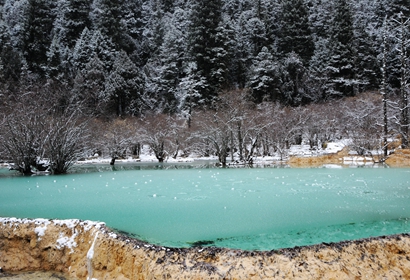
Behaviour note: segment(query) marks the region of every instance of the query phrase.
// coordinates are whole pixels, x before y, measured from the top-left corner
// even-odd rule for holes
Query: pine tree
[[[7,82],[17,82],[19,78],[22,65],[21,64],[20,58],[18,54],[12,46],[11,38],[8,32],[7,27],[4,21],[0,17],[0,83],[2,86],[0,86],[0,97],[1,95],[2,87],[6,87]]]
[[[112,72],[111,72],[106,81],[105,88],[105,100],[111,100],[118,116],[122,116],[127,114],[131,114],[135,115],[140,113],[141,107],[140,91],[142,86],[142,81],[138,70],[136,66],[129,58],[127,54],[122,50],[118,55],[114,63]]]
[[[75,46],[77,39],[81,36],[82,32],[86,27],[89,29],[91,28],[91,22],[89,16],[90,11],[91,7],[91,0],[59,0],[57,3],[57,17],[54,24],[54,29],[53,33],[55,37],[56,36],[63,48],[67,47],[71,49]]]
[[[114,45],[109,38],[104,36],[98,31],[91,31],[85,28],[82,33],[80,38],[77,41],[72,54],[71,61],[74,67],[73,71],[76,72],[80,71],[81,72],[86,68],[86,64],[96,55],[104,64],[105,71],[110,72],[117,55],[117,52]]]
[[[282,80],[281,90],[283,95],[284,103],[291,106],[298,106],[303,105],[312,101],[309,96],[309,92],[307,78],[307,70],[304,66],[303,61],[296,53],[292,52],[287,55],[283,63]]]
[[[104,100],[105,82],[107,74],[105,70],[104,63],[99,59],[97,55],[93,55],[95,56],[85,65],[85,69],[77,74],[74,80],[74,83],[72,93],[77,101],[79,101],[78,104],[82,104],[85,108],[85,112],[93,116],[100,116],[106,113],[110,113],[109,109],[107,106],[108,101]]]
[[[90,16],[92,21],[93,29],[101,33],[103,37],[107,37],[112,41],[115,46],[116,50],[121,50],[123,46],[123,41],[121,29],[122,11],[123,0],[93,0],[91,8]]]
[[[60,49],[61,45],[59,40],[57,36],[54,36],[48,51],[47,52],[47,59],[46,76],[50,78],[56,78],[59,74],[63,72],[62,68],[61,55]]]
[[[164,12],[162,9],[161,1],[157,0],[152,1],[148,1],[143,5],[142,10],[142,14],[143,28],[142,32],[143,36],[142,41],[142,58],[145,63],[151,59],[157,57],[159,53],[159,49],[162,44],[166,28],[164,22]]]
[[[410,67],[410,58],[408,54],[408,47],[410,44],[410,18],[405,18],[403,14],[399,13],[392,21],[393,25],[393,34],[395,42],[395,49],[397,52],[397,56],[399,72],[399,79],[400,83],[399,90],[399,108],[400,116],[398,117],[399,121],[399,130],[401,137],[402,145],[401,143],[402,148],[408,148],[409,144],[409,127],[410,123],[409,118],[409,100],[410,76],[409,65]]]
[[[176,97],[176,93],[178,86],[185,74],[184,69],[185,52],[187,48],[186,43],[187,39],[187,35],[185,31],[187,24],[186,12],[179,8],[177,8],[167,24],[167,30],[164,37],[163,42],[160,48],[159,60],[161,65],[159,71],[158,90],[160,104],[159,107],[164,111],[170,113],[176,113],[178,105]]]
[[[79,71],[81,72],[84,68],[85,70],[86,65],[89,61],[94,55],[94,53],[93,46],[90,44],[92,39],[92,34],[88,28],[86,26],[82,32],[80,37],[76,42],[76,44],[73,50],[71,61],[74,67],[73,71],[77,72]]]
[[[265,46],[255,59],[252,67],[249,81],[247,86],[252,90],[252,95],[254,102],[259,103],[263,101],[283,101],[283,97],[278,86],[282,84],[280,77],[282,71],[280,65],[275,61],[273,56]]]
[[[309,20],[312,32],[312,37],[313,35],[315,41],[319,40],[322,38],[326,38],[330,37],[330,32],[329,25],[330,27],[334,16],[334,1],[324,0],[306,0],[306,4],[309,8]]]
[[[376,12],[376,3],[373,1],[362,0],[364,1],[354,2],[352,5],[354,13],[354,25],[355,29],[354,32],[355,36],[354,47],[356,51],[355,65],[355,69],[354,69],[358,83],[358,92],[375,89],[379,87],[379,80],[381,76],[380,68],[381,66],[376,56],[383,51],[379,48],[382,45],[379,31],[377,25],[377,21],[374,16]]]
[[[286,54],[294,52],[300,56],[306,66],[314,52],[314,44],[310,29],[309,17],[307,8],[305,5],[303,0],[287,0],[283,2],[282,7],[280,31],[279,36],[279,49],[281,53]]]
[[[124,1],[122,8],[121,31],[123,35],[122,38],[122,49],[125,50],[132,60],[140,67],[144,65],[146,61],[142,57],[143,50],[142,46],[143,32],[143,14],[142,9],[143,5],[142,0],[136,0],[132,1]]]
[[[389,19],[394,16],[400,14],[398,13],[402,13],[404,17],[410,17],[410,0],[378,0],[378,5],[376,11],[377,18],[379,19],[379,26],[381,26],[384,18],[386,15],[388,19]]]
[[[206,103],[211,103],[218,94],[225,82],[226,76],[226,71],[227,67],[225,63],[226,54],[223,31],[220,25],[222,21],[221,15],[222,4],[221,0],[212,0],[210,1],[201,0],[197,1],[192,1],[191,25],[189,31],[189,45],[191,60],[196,63],[196,67],[197,75],[203,77],[206,81],[204,88],[198,89]]]
[[[23,43],[23,54],[28,65],[28,69],[34,73],[41,76],[45,76],[47,61],[47,51],[52,40],[51,33],[55,16],[53,9],[54,9],[54,2],[50,0],[29,0],[28,3],[27,19],[25,29],[26,31]]]
[[[6,30],[10,37],[10,42],[12,43],[12,47],[18,52],[22,59],[24,59],[23,54],[23,49],[27,32],[27,28],[29,27],[28,18],[29,4],[29,0],[16,1],[12,0],[6,0],[6,1],[3,7],[3,19],[6,26]]]
[[[355,68],[355,57],[356,55],[353,46],[354,38],[353,19],[350,6],[346,0],[336,0],[335,5],[336,12],[333,21],[333,25],[331,26],[330,49],[332,55],[330,63],[330,76],[333,89],[329,93],[330,95],[337,96],[354,96],[355,74],[354,70]]]

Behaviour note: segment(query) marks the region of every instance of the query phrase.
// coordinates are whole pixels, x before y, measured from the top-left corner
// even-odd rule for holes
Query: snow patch
[[[327,153],[337,153],[343,150],[344,147],[346,146],[345,143],[341,142],[331,142],[327,143],[325,151]]]
[[[53,223],[56,225],[60,226],[64,226],[64,225],[69,228],[72,229],[76,227],[79,223],[79,220],[77,219],[72,219],[70,220],[53,220]]]
[[[100,229],[101,229],[101,227],[105,226],[105,223],[103,222],[97,222],[86,220],[87,221],[80,222],[80,224],[86,232],[93,228]]]
[[[49,220],[43,219],[36,219],[35,221],[34,219],[34,224],[37,225],[42,225],[35,228],[34,231],[37,235],[39,238],[38,237],[39,242],[41,240],[41,236],[44,236],[45,234],[46,229],[47,231],[47,227],[51,222]]]
[[[56,248],[59,249],[59,250],[64,248],[65,247],[69,248],[71,251],[72,254],[74,252],[73,248],[77,246],[77,243],[75,242],[75,238],[78,234],[77,230],[75,230],[73,235],[70,237],[65,236],[63,233],[60,233],[60,237],[58,238],[56,242],[57,242]]]
[[[93,270],[92,264],[92,260],[94,256],[94,248],[96,240],[98,236],[99,232],[97,232],[95,236],[94,240],[90,248],[87,253],[87,267],[88,275],[87,280],[92,280],[96,278],[92,278]]]

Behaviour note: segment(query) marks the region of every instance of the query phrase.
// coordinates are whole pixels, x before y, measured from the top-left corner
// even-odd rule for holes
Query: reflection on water
[[[265,250],[384,235],[409,232],[410,204],[410,169],[368,168],[323,168],[303,169],[281,168],[216,168],[213,163],[179,164],[118,165],[115,170],[106,165],[77,166],[72,174],[60,176],[13,176],[0,178],[0,217],[54,218],[63,219],[76,218],[86,220],[104,221],[108,226],[154,244],[173,247],[210,246],[237,248],[252,250]]]

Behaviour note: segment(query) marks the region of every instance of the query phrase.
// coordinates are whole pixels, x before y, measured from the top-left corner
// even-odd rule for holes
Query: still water
[[[205,245],[253,250],[266,250],[392,234],[410,232],[410,169],[376,168],[325,168],[303,169],[281,168],[240,168],[236,169],[202,168],[127,168],[116,170],[94,167],[93,172],[79,172],[61,176],[4,176],[6,171],[0,171],[0,217],[76,219],[102,221],[110,227],[151,243],[164,246],[183,247]]]

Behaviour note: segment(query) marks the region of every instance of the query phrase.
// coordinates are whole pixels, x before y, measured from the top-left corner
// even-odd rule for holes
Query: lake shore
[[[262,279],[383,279],[410,278],[410,236],[406,234],[387,236],[335,243],[323,244],[262,252],[200,247],[185,249],[168,248],[151,245],[111,231],[102,223],[74,220],[63,221],[38,219],[34,220],[26,219],[0,218],[0,279],[30,279],[36,274],[12,275],[16,272],[31,271],[50,271],[44,279],[62,279],[72,280],[81,279]],[[350,161],[366,162],[366,158],[353,157],[344,150],[334,154],[312,157],[291,157],[287,163],[292,167],[314,167],[332,164],[343,166]],[[385,162],[392,167],[410,167],[410,150],[396,150]]]
[[[205,248],[199,247],[182,249],[161,247],[148,244],[121,234],[112,232],[101,223],[75,220],[57,220],[0,218],[0,266],[4,274],[19,271],[48,271],[63,272],[67,279],[367,279],[410,279],[410,236],[405,234],[334,243],[261,252],[236,250],[219,248]]]

